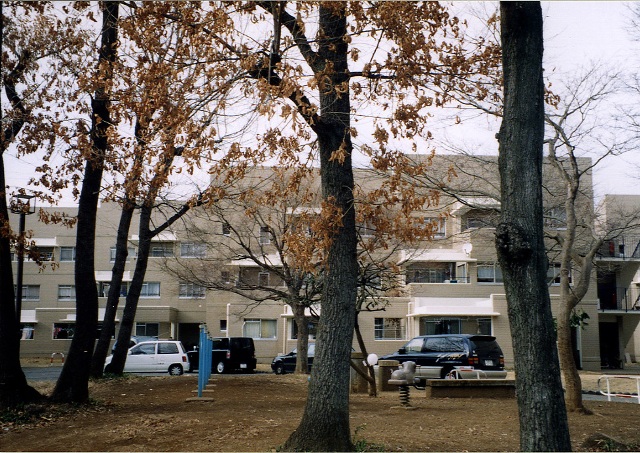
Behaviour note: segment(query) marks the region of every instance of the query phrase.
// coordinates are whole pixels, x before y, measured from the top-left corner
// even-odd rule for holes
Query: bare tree
[[[604,114],[609,119],[616,119],[606,112],[606,101],[622,92],[618,75],[594,68],[572,79],[567,80],[555,108],[549,110],[545,117],[550,132],[546,141],[549,159],[565,190],[564,196],[558,199],[559,212],[563,214],[560,223],[554,222],[562,229],[547,229],[547,234],[559,248],[560,306],[557,319],[559,357],[566,390],[565,397],[568,410],[591,413],[583,404],[581,382],[573,352],[572,327],[576,315],[575,309],[587,293],[593,278],[595,258],[603,244],[636,227],[640,218],[640,212],[632,213],[627,212],[624,218],[606,224],[599,220],[592,203],[591,174],[605,159],[621,155],[633,149],[634,137],[619,128],[611,120],[603,121],[600,117]],[[589,165],[581,165],[580,155],[593,155]]]

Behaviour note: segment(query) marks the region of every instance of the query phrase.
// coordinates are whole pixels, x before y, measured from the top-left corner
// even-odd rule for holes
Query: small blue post
[[[212,341],[208,335],[205,324],[201,324],[200,327],[199,350],[198,379],[198,397],[201,398],[204,389],[211,375],[212,351]]]

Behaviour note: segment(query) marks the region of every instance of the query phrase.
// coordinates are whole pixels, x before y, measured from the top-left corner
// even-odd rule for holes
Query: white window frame
[[[160,298],[160,282],[143,282],[140,294],[140,298],[145,298],[149,299],[156,298]],[[156,290],[157,287],[157,292]]]
[[[251,319],[245,319],[243,325],[243,336],[247,336],[259,340],[270,340],[277,339],[277,319],[249,318]]]
[[[406,319],[402,317],[391,317],[379,318],[377,316],[374,320],[374,341],[399,340],[404,340],[406,337]],[[392,327],[391,323],[393,320],[393,323],[398,322],[396,327]],[[387,335],[394,334],[391,336]]]
[[[206,295],[206,288],[203,286],[195,283],[189,282],[179,282],[179,299],[204,299]]]
[[[133,247],[128,247],[127,249],[128,253],[127,256],[126,261],[128,261],[133,258],[135,258],[135,253],[136,249]],[[116,249],[115,245],[114,247],[110,247],[110,261],[111,263],[115,262]]]
[[[174,251],[174,242],[152,242],[149,252],[149,258],[158,258],[173,257],[175,252]]]
[[[76,301],[76,294],[75,285],[58,285],[58,301]],[[64,293],[69,293],[67,294]]]
[[[40,285],[22,285],[22,301],[40,301]],[[17,287],[14,287],[14,291],[18,292],[17,291]]]
[[[180,258],[205,258],[207,249],[205,243],[197,242],[182,242],[180,245]]]
[[[75,262],[76,258],[76,247],[74,246],[61,246],[60,249],[60,254],[59,261],[62,262]],[[69,252],[72,253],[70,257],[66,256]]]
[[[483,262],[477,264],[476,268],[477,276],[477,280],[478,284],[484,285],[497,284],[502,285],[504,282],[502,272],[500,267],[497,262]],[[488,270],[491,269],[492,270],[491,281],[489,281],[489,276],[480,277],[480,267]],[[480,281],[482,277],[483,281]]]

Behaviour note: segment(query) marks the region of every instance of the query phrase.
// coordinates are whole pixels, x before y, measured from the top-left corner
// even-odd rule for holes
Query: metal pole
[[[18,334],[21,338],[21,316],[22,298],[23,276],[24,254],[24,244],[25,222],[26,213],[21,209],[19,220],[19,237],[17,253],[18,251],[17,278],[17,287],[15,304],[16,306],[16,314],[18,322]]]

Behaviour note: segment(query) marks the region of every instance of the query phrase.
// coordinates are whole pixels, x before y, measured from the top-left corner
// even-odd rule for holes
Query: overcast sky
[[[628,67],[632,70],[640,66],[639,45],[632,40],[628,20],[630,13],[626,3],[611,1],[552,1],[543,3],[543,12],[545,24],[545,71],[568,73],[595,62],[603,63],[615,67]],[[629,155],[625,158],[615,158],[595,173],[594,178],[598,195],[606,193],[623,193],[640,194],[640,156],[639,151],[637,157]],[[22,163],[10,154],[5,156],[6,174],[7,182],[12,188],[25,186],[35,167],[34,163]],[[497,148],[493,134],[481,131],[494,142],[491,146]],[[73,201],[64,203],[69,206]]]
[[[543,3],[545,43],[545,71],[557,70],[563,73],[595,63],[601,63],[610,68],[628,68],[631,72],[640,68],[639,44],[632,39],[629,20],[631,14],[627,2],[605,1],[552,1]],[[640,194],[640,150],[621,158],[611,159],[593,175],[597,193]]]

